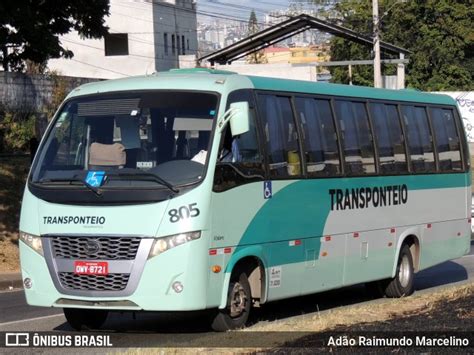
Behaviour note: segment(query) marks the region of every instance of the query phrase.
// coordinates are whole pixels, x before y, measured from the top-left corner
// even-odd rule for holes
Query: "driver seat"
[[[91,144],[89,152],[89,169],[114,168],[123,168],[126,162],[126,157],[125,148],[122,144],[118,143],[110,144],[103,144],[95,142]]]

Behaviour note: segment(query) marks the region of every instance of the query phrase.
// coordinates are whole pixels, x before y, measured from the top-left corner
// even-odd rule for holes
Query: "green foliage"
[[[255,11],[253,10],[252,10],[249,18],[248,27],[248,34],[249,36],[256,33],[259,29],[258,26],[258,22]]]
[[[259,30],[258,22],[255,11],[253,10],[252,9],[250,16],[248,24],[248,36],[250,36],[258,32]],[[258,51],[253,53],[252,53],[247,56],[247,62],[251,64],[256,64],[263,63],[267,62],[263,51]]]
[[[37,63],[45,63],[48,59],[63,57],[69,58],[73,56],[73,52],[62,46],[58,36],[66,34],[73,30],[77,31],[80,36],[87,38],[100,38],[107,33],[104,17],[109,14],[109,0],[64,0],[60,1],[50,0],[35,1],[29,0],[1,0],[0,5],[0,61],[3,65],[4,70],[19,71],[23,70],[27,60]]]
[[[50,72],[49,75],[53,83],[53,88],[52,92],[51,101],[45,105],[45,110],[46,116],[50,121],[54,114],[66,97],[70,89],[66,80],[55,72]]]
[[[29,115],[26,117],[22,117],[16,116],[10,112],[5,113],[3,118],[0,122],[0,131],[3,136],[3,151],[8,152],[21,152],[19,151],[27,152],[29,147],[29,141],[35,134],[35,121],[36,119],[34,115]]]
[[[380,0],[381,32],[381,39],[412,51],[408,58],[410,62],[407,66],[407,86],[427,91],[450,90],[472,90],[474,75],[474,7],[471,0],[413,0],[403,3],[396,3],[396,0]],[[335,5],[335,10],[341,20],[341,25],[370,36],[372,32],[372,13],[371,2],[366,0],[344,0]],[[367,59],[372,59],[370,48],[335,37],[332,42],[331,54],[332,60]],[[353,69],[353,84],[368,85],[373,85],[373,72],[371,66],[358,66]],[[334,82],[348,83],[347,68],[331,68]],[[394,66],[387,66],[383,68],[385,74],[391,74],[395,72]]]

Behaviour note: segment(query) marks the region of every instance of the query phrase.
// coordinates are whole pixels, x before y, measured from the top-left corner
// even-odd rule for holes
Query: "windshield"
[[[195,92],[183,92],[157,91],[153,92],[90,96],[71,100],[64,105],[39,153],[32,175],[32,182],[46,184],[61,184],[85,181],[93,187],[155,187],[173,189],[173,187],[194,182],[202,179],[209,149],[211,132],[217,112],[218,95],[214,94]],[[96,180],[90,180],[91,174]]]

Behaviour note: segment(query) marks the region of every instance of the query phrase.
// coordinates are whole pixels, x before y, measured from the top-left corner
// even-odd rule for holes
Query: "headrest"
[[[119,143],[110,144],[92,143],[90,147],[89,156],[89,165],[106,166],[121,166],[125,165],[126,160],[126,156],[125,149],[123,145]]]

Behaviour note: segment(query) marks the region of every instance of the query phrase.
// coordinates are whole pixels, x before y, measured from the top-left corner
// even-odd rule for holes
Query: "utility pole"
[[[379,17],[378,0],[372,0],[373,16],[373,37],[374,49],[373,47],[374,53],[374,88],[382,88],[381,66],[380,49],[379,26],[380,24]]]

